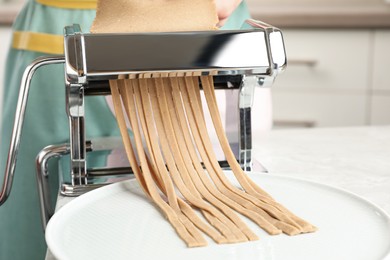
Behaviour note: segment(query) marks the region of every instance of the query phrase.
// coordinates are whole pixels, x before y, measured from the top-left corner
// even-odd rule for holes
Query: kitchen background
[[[278,77],[272,91],[273,100],[274,126],[278,128],[348,126],[390,124],[390,0],[247,0],[254,18],[267,22],[283,29],[289,65],[287,71]],[[3,83],[4,64],[11,35],[11,23],[22,4],[23,0],[0,0],[0,82]],[[0,96],[2,92],[2,85],[0,85]]]

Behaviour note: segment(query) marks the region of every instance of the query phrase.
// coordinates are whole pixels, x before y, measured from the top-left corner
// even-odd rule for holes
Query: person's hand
[[[243,0],[215,0],[217,11],[218,16],[219,20],[218,26],[223,26],[229,17],[234,11],[241,2]]]

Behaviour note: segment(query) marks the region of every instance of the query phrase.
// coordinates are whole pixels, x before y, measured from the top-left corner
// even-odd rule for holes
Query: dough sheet
[[[214,1],[210,0],[117,0],[99,0],[97,3],[96,17],[91,27],[90,31],[94,33],[114,33],[137,32],[155,32],[180,31],[215,30],[218,22],[218,18]]]

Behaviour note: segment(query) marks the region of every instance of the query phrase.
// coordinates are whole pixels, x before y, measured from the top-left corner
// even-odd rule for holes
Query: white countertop
[[[390,213],[390,126],[381,126],[378,127],[321,128],[288,130],[274,130],[265,135],[257,135],[254,141],[254,157],[266,167],[270,174],[279,174],[306,179],[338,187],[350,191],[367,199]],[[58,199],[57,210],[72,199],[60,197]],[[55,259],[48,256],[46,260]]]
[[[390,213],[390,126],[382,126],[380,127],[361,127],[301,129],[293,130],[275,130],[255,142],[254,155],[268,170],[270,174],[275,173],[306,179],[342,188],[364,197]]]

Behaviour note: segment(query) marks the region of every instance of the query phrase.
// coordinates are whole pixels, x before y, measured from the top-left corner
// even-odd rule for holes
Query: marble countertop
[[[268,170],[270,174],[281,174],[315,181],[345,189],[366,198],[380,207],[390,214],[390,126],[379,126],[376,127],[321,128],[289,130],[274,130],[266,136],[258,136],[255,142],[254,155]]]
[[[254,146],[254,158],[267,168],[270,174],[277,174],[306,179],[345,189],[367,199],[380,207],[390,214],[390,126],[379,126],[376,127],[319,128],[288,130],[274,130],[268,133],[255,135]],[[59,196],[56,211],[72,199]],[[54,259],[49,252],[46,260]]]

